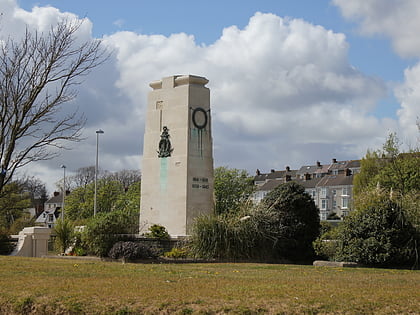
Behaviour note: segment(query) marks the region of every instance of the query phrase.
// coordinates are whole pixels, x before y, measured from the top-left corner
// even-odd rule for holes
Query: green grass
[[[0,314],[7,314],[215,314],[420,314],[420,271],[356,268],[335,268],[289,265],[215,263],[211,264],[128,264],[83,260],[25,258],[0,256]]]

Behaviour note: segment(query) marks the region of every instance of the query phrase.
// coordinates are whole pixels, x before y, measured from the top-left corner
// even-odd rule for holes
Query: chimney
[[[60,193],[56,191],[55,191],[53,195],[54,195],[54,197],[59,195]]]
[[[287,182],[291,181],[291,175],[286,175],[285,178],[286,183]]]
[[[288,166],[286,166],[286,172],[290,172],[290,167]]]
[[[320,168],[322,166],[320,161],[317,161],[317,167]]]
[[[348,168],[346,168],[345,172],[346,176],[351,176],[352,175],[352,171]]]
[[[259,169],[256,170],[256,174],[257,176],[261,175],[261,173]]]
[[[275,169],[271,169],[271,173],[274,173],[275,171]]]
[[[335,158],[333,158],[332,161],[333,164],[337,163],[337,159]]]

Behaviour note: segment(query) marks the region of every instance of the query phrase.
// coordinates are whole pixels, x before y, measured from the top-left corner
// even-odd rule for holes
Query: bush
[[[0,255],[8,255],[13,251],[14,247],[8,232],[7,232],[4,230],[0,229]]]
[[[148,228],[150,232],[145,234],[145,236],[152,238],[155,238],[161,240],[166,240],[170,239],[170,236],[165,227],[157,224],[155,224]]]
[[[313,246],[316,254],[320,259],[334,261],[339,247],[339,244],[337,240],[337,234],[338,228],[327,222],[321,222],[321,235],[313,242]]]
[[[314,253],[312,243],[319,234],[319,215],[318,210],[310,196],[306,194],[303,187],[294,183],[287,183],[280,186],[267,196],[265,200],[257,207],[251,204],[247,204],[237,213],[220,215],[204,216],[197,218],[193,227],[190,246],[193,254],[198,257],[209,258],[239,259],[276,260],[305,260],[313,258]]]
[[[89,252],[95,255],[103,257],[107,256],[109,251],[116,242],[126,239],[128,237],[121,234],[127,234],[131,231],[131,227],[133,223],[133,219],[132,214],[124,211],[113,211],[106,213],[100,213],[89,220],[82,234],[82,239]]]
[[[159,256],[159,251],[154,247],[147,246],[142,244],[130,241],[121,241],[114,244],[108,254],[109,257],[115,259],[123,258],[126,259],[144,259],[155,258]]]
[[[266,228],[268,232],[274,240],[274,253],[275,257],[294,260],[308,260],[313,258],[314,252],[312,245],[313,241],[318,237],[320,229],[319,211],[311,197],[305,192],[304,187],[293,182],[289,182],[279,186],[269,193],[263,201],[263,205],[269,212],[273,213],[273,218]]]
[[[56,236],[55,239],[55,244],[54,244],[57,250],[61,253],[65,253],[66,249],[70,247],[74,241],[74,226],[66,219],[58,219],[55,224],[54,228],[54,232]]]
[[[390,200],[383,203],[374,205],[364,210],[358,210],[352,213],[343,223],[340,227],[338,235],[338,240],[340,244],[337,258],[341,260],[353,261],[367,265],[376,266],[412,266],[418,263],[417,258],[419,239],[414,228],[406,218],[404,212],[399,205]]]
[[[190,256],[191,254],[189,249],[184,247],[182,248],[175,247],[171,249],[171,251],[165,253],[164,256],[168,258],[178,259],[182,258],[186,258]]]

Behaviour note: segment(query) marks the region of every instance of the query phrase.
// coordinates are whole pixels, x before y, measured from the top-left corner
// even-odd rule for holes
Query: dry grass
[[[0,260],[0,313],[5,314],[197,314],[399,314],[420,314],[420,271],[353,268],[335,268],[287,265],[250,264],[127,264],[82,260],[45,259],[9,257],[2,256]]]

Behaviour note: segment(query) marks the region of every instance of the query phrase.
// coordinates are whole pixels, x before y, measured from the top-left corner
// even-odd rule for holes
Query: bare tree
[[[110,174],[110,175],[107,176],[112,180],[114,180],[120,182],[126,190],[131,184],[141,181],[141,175],[140,170],[122,170]]]
[[[65,148],[65,141],[81,141],[81,131],[86,119],[75,111],[69,114],[65,114],[62,105],[74,99],[76,95],[75,86],[81,83],[81,78],[106,60],[108,56],[98,40],[92,40],[81,42],[76,36],[82,22],[66,20],[51,27],[49,31],[44,33],[26,31],[21,40],[10,38],[0,41],[0,154],[1,162],[0,185],[0,194],[5,184],[10,182],[16,170],[34,161],[51,159],[57,155],[57,151],[50,150],[54,148]]]
[[[86,188],[86,186],[94,181],[95,175],[95,166],[87,166],[89,167],[85,167],[79,168],[76,172],[76,174],[70,177],[69,177],[68,181],[71,189],[82,187]]]

